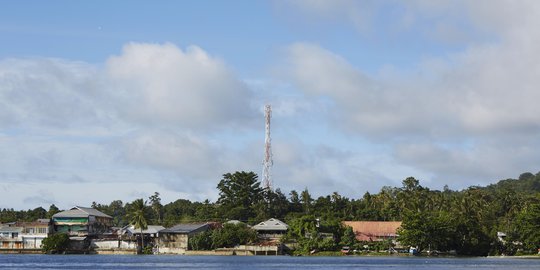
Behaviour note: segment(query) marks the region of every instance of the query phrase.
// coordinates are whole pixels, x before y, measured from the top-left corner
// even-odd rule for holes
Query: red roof
[[[397,229],[401,226],[402,222],[400,221],[343,221],[342,224],[351,227],[356,236],[356,239],[360,241],[378,241],[384,239],[397,237]]]

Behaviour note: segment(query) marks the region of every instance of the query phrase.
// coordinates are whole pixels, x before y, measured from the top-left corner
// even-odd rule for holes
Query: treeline
[[[0,210],[0,223],[6,223],[19,221],[28,222],[35,221],[38,219],[44,219],[51,218],[52,216],[61,211],[54,204],[50,205],[48,212],[42,207],[38,207],[34,209],[22,210],[15,210],[12,208],[4,208]]]
[[[344,244],[361,250],[366,243],[358,243],[350,230],[341,226],[342,220],[403,221],[399,239],[403,245],[417,246],[421,250],[455,251],[462,255],[514,254],[518,251],[536,253],[540,244],[540,174],[524,173],[517,179],[507,179],[486,187],[473,186],[460,191],[451,190],[446,187],[442,190],[432,190],[421,185],[417,179],[410,177],[404,180],[401,187],[384,187],[376,194],[365,193],[362,197],[355,199],[344,197],[336,192],[315,198],[307,190],[284,193],[279,189],[267,191],[261,187],[256,174],[252,172],[236,172],[225,174],[217,186],[220,198],[215,202],[197,202],[181,199],[163,205],[157,192],[146,200],[145,214],[149,224],[159,224],[167,227],[180,223],[193,222],[238,220],[252,225],[272,217],[280,219],[289,224],[290,229],[286,238],[291,241],[296,241],[300,250],[337,250]],[[52,204],[47,211],[40,207],[32,210],[18,211],[3,208],[0,213],[0,222],[29,221],[52,216],[58,209]],[[93,207],[113,217],[115,227],[128,224],[127,214],[133,204],[116,200],[108,204],[93,203]],[[503,232],[507,235],[503,242],[498,240],[496,232]],[[384,249],[392,243],[375,243]],[[210,246],[215,245],[198,242],[198,246]],[[322,237],[330,234],[334,237]]]

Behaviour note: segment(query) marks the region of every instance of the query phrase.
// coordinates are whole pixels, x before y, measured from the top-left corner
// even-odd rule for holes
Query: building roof
[[[3,226],[5,227],[0,227],[0,233],[13,233],[11,232],[19,233],[23,231],[23,228],[21,227],[15,227],[11,226],[13,227]]]
[[[23,221],[17,221],[14,225],[18,227],[48,227],[50,222],[50,219],[38,219],[35,221],[29,221],[31,222]]]
[[[28,222],[17,221],[16,226],[21,227],[48,227],[49,225],[48,223],[44,223],[36,221]]]
[[[178,224],[170,228],[169,228],[159,231],[161,233],[178,233],[187,234],[201,230],[204,230],[208,229],[209,225],[208,223],[192,223],[190,224]]]
[[[401,226],[402,222],[400,221],[342,221],[344,225],[352,227],[353,230],[356,236],[356,239],[360,241],[374,241],[378,240],[382,238],[395,237],[397,236],[397,229]]]
[[[53,218],[79,218],[83,217],[86,218],[90,216],[103,217],[112,219],[112,217],[99,211],[99,210],[93,208],[77,206],[69,210],[60,212],[54,215],[53,214]]]
[[[165,227],[158,225],[148,225],[146,229],[141,232],[144,234],[155,234],[165,229]],[[126,231],[131,234],[140,234],[140,229],[135,229],[133,225],[129,225],[131,226],[127,226]]]
[[[224,223],[225,224],[235,224],[233,225],[241,224],[245,224],[244,222],[237,220],[229,220]]]
[[[253,226],[252,229],[256,230],[257,231],[285,231],[287,230],[289,226],[283,222],[277,219],[273,218],[272,218]]]

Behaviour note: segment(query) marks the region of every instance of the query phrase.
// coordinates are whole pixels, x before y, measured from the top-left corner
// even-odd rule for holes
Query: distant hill
[[[540,192],[540,172],[535,175],[529,172],[521,174],[518,179],[509,179],[501,180],[495,184],[488,185],[485,189],[494,190],[511,190],[517,193],[523,193],[530,194]]]

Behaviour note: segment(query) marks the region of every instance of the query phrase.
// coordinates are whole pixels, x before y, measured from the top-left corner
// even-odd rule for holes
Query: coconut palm
[[[144,247],[144,239],[143,230],[147,229],[146,208],[146,202],[141,199],[136,199],[130,206],[130,210],[128,214],[128,217],[131,225],[133,225],[135,229],[140,229],[141,241],[141,251]]]

